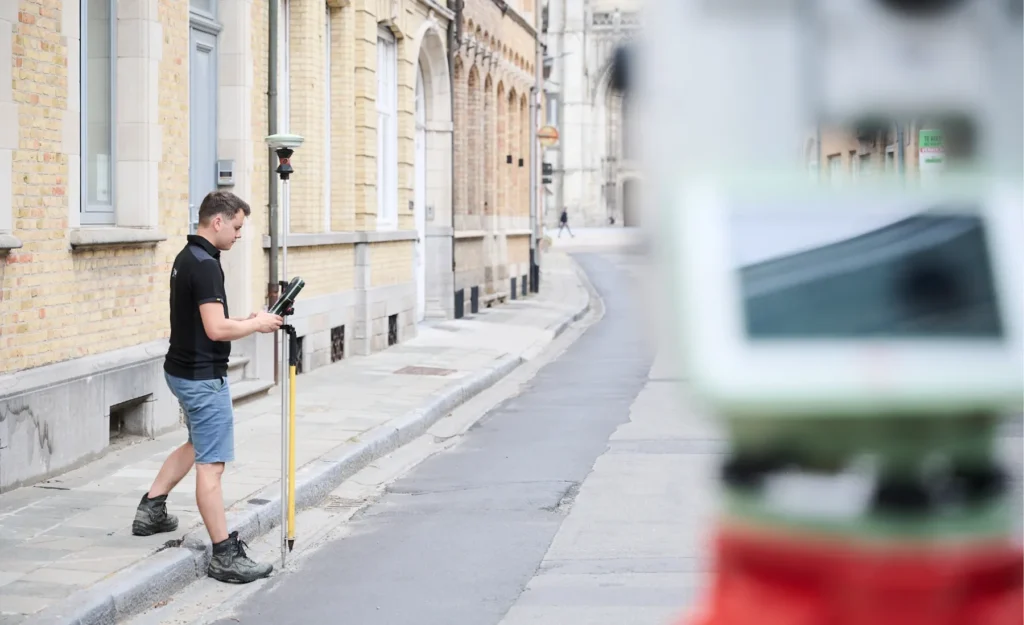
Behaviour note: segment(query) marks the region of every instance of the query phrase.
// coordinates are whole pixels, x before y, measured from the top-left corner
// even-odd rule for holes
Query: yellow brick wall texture
[[[506,64],[484,59],[481,51],[468,52],[463,48],[456,57],[455,86],[455,156],[456,170],[454,210],[460,215],[489,214],[529,216],[529,139],[528,94],[532,80],[509,71]],[[499,59],[525,71],[532,72],[532,61],[535,53],[533,36],[488,0],[472,0],[465,5],[463,28],[466,37],[472,36]],[[509,155],[514,159],[511,165],[506,162]],[[525,162],[521,169],[518,164],[520,157]]]
[[[355,138],[356,109],[353,94],[355,83],[355,33],[354,10],[351,5],[341,9],[331,9],[331,34],[332,38],[331,67],[331,134],[332,138],[331,153],[331,226],[334,231],[350,231],[356,229],[356,192],[355,181],[356,155],[352,148]]]
[[[70,251],[68,188],[70,158],[63,152],[61,127],[67,111],[68,79],[68,44],[61,34],[63,0],[18,0],[18,21],[13,37],[12,89],[18,105],[19,145],[12,158],[12,208],[15,234],[24,246],[0,261],[6,264],[0,280],[0,349],[0,374],[149,342],[167,336],[167,277],[176,244],[169,241],[154,248]],[[159,168],[160,225],[172,240],[179,230],[181,206],[187,206],[187,160],[181,156],[188,142],[175,140],[174,129],[187,128],[187,91],[181,64],[188,51],[187,4],[184,0],[160,0],[158,14],[164,30],[163,59],[160,66],[160,118],[164,128],[163,153]]]
[[[290,248],[288,252],[288,277],[301,276],[306,284],[302,293],[302,298],[307,298],[347,291],[354,288],[354,266],[355,254],[353,245],[338,245]]]
[[[481,285],[483,277],[482,270],[486,262],[486,257],[484,247],[484,240],[479,238],[455,240],[455,254],[458,261],[456,268],[455,287],[457,289]],[[478,279],[470,283],[465,281],[466,271],[474,274],[479,273]]]
[[[376,231],[377,199],[377,77],[377,3],[373,0],[359,0],[342,9],[330,9],[329,17],[322,4],[292,1],[289,34],[292,42],[289,69],[289,130],[306,139],[291,161],[296,170],[290,181],[290,213],[292,233],[318,233],[328,230],[324,198],[327,170],[330,166],[330,231]],[[414,156],[415,58],[410,40],[398,38],[398,201],[399,229],[414,229],[414,216],[407,206],[413,194]],[[289,248],[289,273],[294,276],[304,262],[310,269],[304,273],[311,295],[332,293],[353,288],[351,246],[321,246],[310,248]],[[253,53],[255,61],[252,122],[254,137],[267,135],[267,0],[253,2]],[[386,260],[385,268],[374,268],[374,284],[392,283],[400,275],[405,283],[412,278],[412,243],[375,245],[370,258]],[[253,236],[263,236],[267,231],[267,152],[262,143],[257,143],[252,198],[254,217],[250,222]],[[263,294],[267,280],[269,254],[259,245],[254,245],[252,262],[256,263],[252,288]],[[326,55],[325,21],[331,22],[330,59],[330,160],[326,159]],[[325,270],[327,278],[315,287],[308,277]],[[425,15],[416,13],[408,23],[415,28]],[[394,267],[399,261],[407,264],[401,269]]]
[[[858,139],[855,132],[847,128],[826,127],[821,130],[821,160],[818,167],[824,180],[831,178],[830,157],[837,157],[841,164],[838,176],[841,180],[852,176],[854,168],[853,158],[860,159],[862,154],[870,154],[867,161],[861,160],[858,164],[867,166],[861,168],[860,175],[880,174],[886,172],[887,145],[896,143],[895,129],[890,129],[888,133],[880,133],[875,144],[863,143]],[[920,128],[915,123],[905,127],[904,145],[906,174],[909,179],[917,178],[919,172],[918,137]],[[897,168],[898,148],[893,153],[890,168]],[[809,138],[808,147],[813,149],[813,138]]]
[[[412,282],[414,243],[410,241],[391,242],[372,244],[370,251],[371,272],[370,281],[372,287],[387,286]]]
[[[529,236],[517,236],[513,237],[509,237],[507,241],[508,255],[509,264],[525,263],[529,263],[529,245],[530,241]]]

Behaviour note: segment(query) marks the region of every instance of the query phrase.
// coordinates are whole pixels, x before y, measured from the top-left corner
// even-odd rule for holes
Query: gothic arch
[[[467,153],[466,163],[467,181],[467,213],[471,215],[479,215],[482,211],[482,192],[479,173],[482,162],[481,150],[483,146],[483,141],[478,128],[479,120],[478,116],[482,107],[482,86],[478,67],[475,63],[470,70],[467,82],[467,121],[466,125]]]
[[[496,186],[496,204],[494,208],[495,214],[501,214],[508,201],[508,168],[506,162],[506,155],[508,151],[507,137],[508,133],[508,99],[506,94],[504,81],[499,79],[497,87],[495,100],[496,104],[496,145],[497,151],[496,166],[497,170],[495,178]]]
[[[495,188],[496,168],[498,168],[496,146],[496,126],[495,91],[492,75],[488,73],[484,82],[484,100],[483,105],[484,135],[484,212],[488,215],[493,214],[496,206]]]
[[[529,185],[529,167],[532,167],[529,134],[529,112],[528,100],[524,92],[519,97],[519,153],[524,162],[524,167],[517,169],[520,177],[521,191],[519,195],[519,204],[515,217],[529,217],[530,190]]]

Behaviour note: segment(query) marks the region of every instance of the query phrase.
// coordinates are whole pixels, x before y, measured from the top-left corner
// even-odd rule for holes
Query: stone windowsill
[[[454,236],[457,239],[477,239],[484,238],[490,234],[487,230],[456,230]]]
[[[0,233],[0,255],[14,249],[18,249],[22,247],[22,242],[12,234]]]
[[[166,235],[156,229],[144,228],[109,227],[82,227],[72,229],[70,235],[70,244],[73,249],[83,249],[100,247],[121,246],[154,245],[167,239]]]
[[[292,233],[287,236],[287,248],[293,248],[323,246],[350,245],[360,243],[374,243],[396,241],[411,241],[417,239],[418,233],[414,230],[395,230],[391,231],[374,231],[362,232],[352,231],[321,233]],[[264,249],[270,249],[271,243],[269,235],[262,235],[262,245]],[[279,248],[284,241],[278,240]]]

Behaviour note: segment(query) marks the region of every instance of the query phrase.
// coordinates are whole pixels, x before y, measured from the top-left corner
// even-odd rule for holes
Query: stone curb
[[[77,592],[25,620],[22,625],[112,625],[141,613],[155,604],[170,597],[205,575],[211,552],[211,541],[201,525],[185,534],[178,546],[169,546],[122,570],[91,587]],[[426,405],[379,426],[360,436],[356,445],[342,445],[296,470],[296,511],[315,506],[344,481],[376,460],[421,436],[435,423],[459,406],[504,378],[527,360],[521,355],[500,357],[490,368],[474,374],[460,384],[432,398]],[[244,540],[251,540],[280,525],[281,509],[280,484],[265,487],[254,498],[266,493],[265,502],[246,510],[228,512],[228,526]],[[573,259],[577,275],[583,280],[587,299],[579,310],[567,316],[552,329],[548,344],[590,310],[594,296],[588,279]]]

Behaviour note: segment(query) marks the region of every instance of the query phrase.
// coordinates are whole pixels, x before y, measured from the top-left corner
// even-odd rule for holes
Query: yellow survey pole
[[[287,380],[288,389],[281,388],[282,411],[281,470],[281,565],[283,570],[286,564],[286,555],[294,546],[295,452],[295,406],[294,385],[298,354],[297,335],[294,327],[285,322],[281,327],[282,358],[279,364],[283,375],[287,367],[287,374],[280,377],[281,385]],[[289,177],[294,171],[289,159],[305,140],[301,136],[288,134],[274,134],[264,139],[270,149],[277,153],[279,165],[276,170],[282,181],[283,200],[281,213],[283,234],[281,248],[281,295],[269,311],[286,318],[292,314],[291,306],[295,297],[305,284],[298,276],[287,284],[288,238],[290,234],[290,212]]]
[[[295,473],[296,453],[295,449],[296,443],[296,406],[295,383],[296,379],[298,350],[289,349],[291,360],[289,374],[289,419],[288,438],[289,442],[288,465],[288,517],[287,542],[289,552],[293,549],[295,537]],[[293,348],[298,346],[293,344]]]

